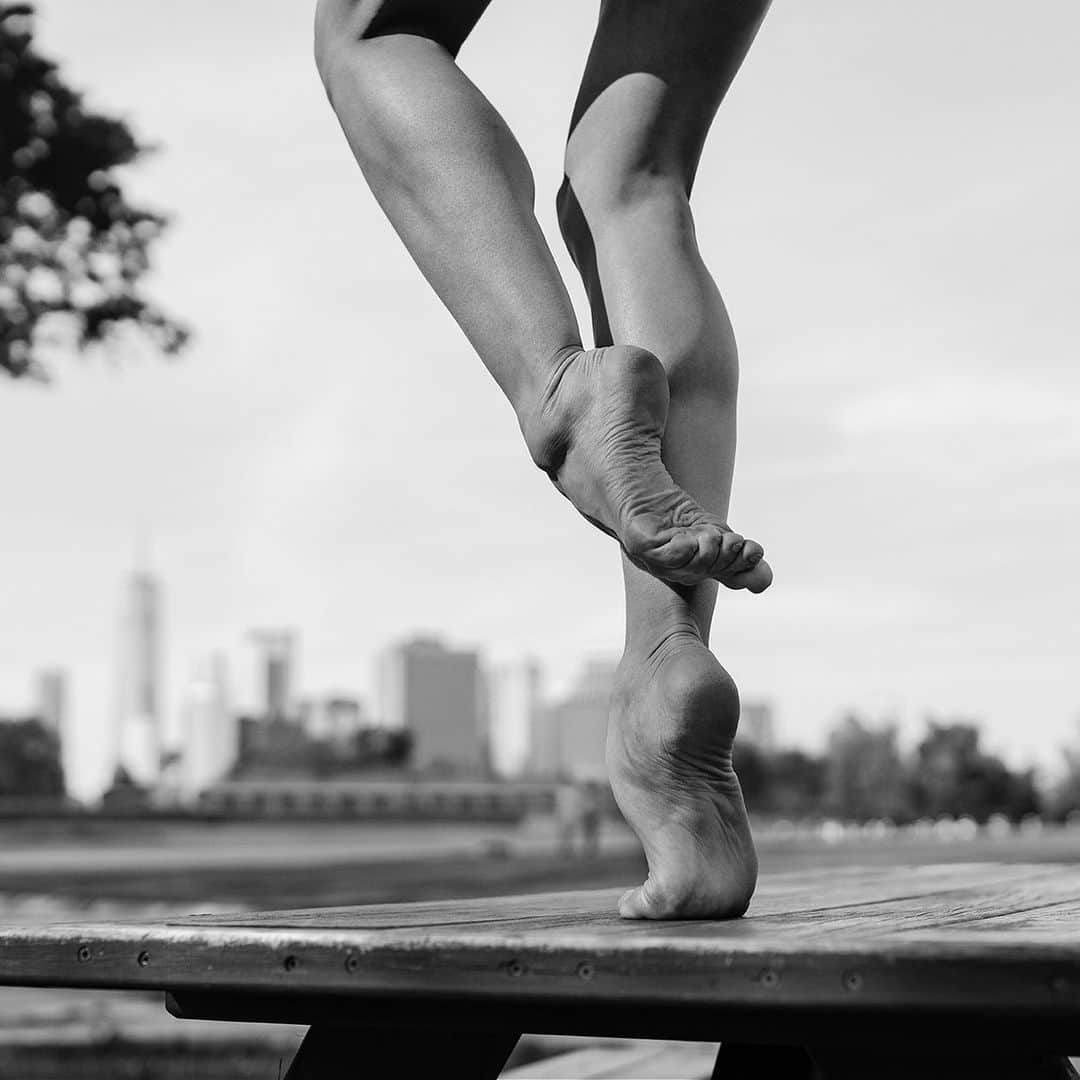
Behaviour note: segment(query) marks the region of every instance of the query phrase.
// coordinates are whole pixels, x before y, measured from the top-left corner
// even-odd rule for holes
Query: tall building
[[[38,673],[37,686],[38,713],[44,725],[58,737],[62,739],[64,732],[67,697],[65,672],[59,669],[45,669]]]
[[[136,784],[153,785],[159,779],[162,747],[161,687],[161,593],[158,581],[148,570],[137,570],[130,575],[125,586],[120,628],[117,716],[117,762]]]
[[[576,779],[602,779],[606,777],[605,753],[606,735],[611,696],[618,661],[605,659],[596,659],[588,662],[568,695],[542,710],[534,739],[532,762],[532,771],[540,775],[555,775]]]
[[[738,739],[753,744],[762,751],[771,752],[776,746],[775,718],[772,704],[764,701],[745,701],[741,703],[738,731]]]
[[[387,649],[380,659],[378,679],[381,722],[390,728],[408,730],[413,737],[411,764],[419,770],[444,769],[466,773],[478,773],[484,770],[483,717],[485,712],[484,689],[478,653],[452,650],[433,637],[417,637]]]
[[[489,696],[489,716],[488,749],[491,768],[497,776],[507,778],[519,777],[528,771],[534,750],[534,741],[541,718],[541,695],[542,679],[540,665],[533,659],[524,659],[496,666],[491,672],[488,684]]]
[[[292,718],[295,712],[295,697],[296,635],[292,630],[257,630],[251,634],[259,651],[259,679],[262,701],[262,714],[266,719],[280,721]]]
[[[187,796],[194,796],[226,777],[236,760],[238,752],[238,725],[230,707],[226,659],[221,653],[215,653],[197,666],[186,688],[183,709],[184,737],[181,766],[181,786]]]

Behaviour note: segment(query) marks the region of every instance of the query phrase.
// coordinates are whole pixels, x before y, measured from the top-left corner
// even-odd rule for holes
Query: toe
[[[741,534],[731,531],[722,531],[714,526],[710,531],[714,536],[718,546],[718,551],[710,563],[701,562],[701,567],[707,576],[719,579],[721,575],[729,573],[740,557],[745,541]]]
[[[770,566],[762,557],[750,569],[732,574],[725,574],[721,581],[727,587],[734,590],[746,589],[752,593],[758,594],[766,590],[771,584],[773,580],[773,574]]]
[[[729,568],[729,573],[740,573],[750,570],[760,562],[764,555],[764,549],[755,541],[747,539]]]
[[[654,919],[662,916],[649,892],[649,881],[647,880],[642,886],[627,891],[620,899],[617,911],[622,919]]]

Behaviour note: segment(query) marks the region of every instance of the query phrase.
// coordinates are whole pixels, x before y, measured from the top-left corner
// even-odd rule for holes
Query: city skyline
[[[57,0],[41,8],[39,44],[96,105],[121,112],[161,152],[124,175],[134,195],[175,214],[148,284],[155,296],[194,325],[194,345],[179,362],[61,363],[54,389],[6,384],[0,394],[0,428],[26,459],[4,479],[5,560],[0,570],[0,699],[19,707],[42,666],[69,670],[71,723],[90,746],[108,737],[112,670],[108,622],[136,523],[153,521],[157,562],[170,583],[168,713],[177,713],[188,659],[222,647],[242,684],[248,673],[246,628],[289,624],[304,636],[304,681],[316,688],[356,684],[370,698],[371,660],[382,643],[428,625],[498,660],[537,655],[557,688],[570,683],[583,656],[610,654],[622,640],[618,559],[610,541],[584,527],[526,458],[513,417],[364,191],[311,65],[309,10],[195,3],[175,12],[166,42],[151,8],[125,0],[101,8]],[[1080,78],[1067,46],[1080,26],[1076,5],[1050,0],[1038,48],[1017,51],[1015,13],[1003,3],[963,0],[936,14],[933,40],[898,0],[863,8],[775,8],[720,113],[695,192],[700,241],[733,313],[743,361],[739,456],[731,523],[764,541],[778,578],[765,597],[722,596],[712,644],[747,698],[774,699],[784,741],[818,747],[828,726],[846,707],[898,718],[909,737],[927,711],[984,717],[988,744],[1015,762],[1052,762],[1075,726],[1078,589],[1070,548],[1080,519],[1075,492],[1078,315],[1069,290],[1079,271],[1068,221],[1080,173],[1071,106]],[[552,240],[563,136],[594,12],[563,0],[551,6],[492,5],[461,61],[510,120],[536,167],[539,217]],[[423,509],[424,541],[387,527]],[[522,48],[518,29],[535,12],[537,47]],[[555,252],[582,312],[575,276],[557,241]],[[914,54],[922,58],[918,87],[906,75]]]
[[[408,731],[412,737],[410,768],[422,774],[432,770],[508,779],[548,775],[585,780],[601,778],[608,703],[618,659],[613,656],[584,658],[565,687],[552,693],[542,664],[534,656],[496,663],[475,649],[447,646],[445,634],[418,630],[382,646],[373,660],[374,694],[370,700],[351,687],[319,692],[303,687],[296,673],[301,634],[289,627],[247,630],[251,676],[246,701],[234,695],[228,655],[220,648],[206,653],[188,667],[175,711],[162,704],[163,672],[169,664],[163,613],[164,582],[142,562],[124,576],[116,650],[117,685],[111,727],[114,737],[100,745],[93,760],[77,744],[78,733],[67,720],[69,692],[66,671],[56,666],[36,671],[37,715],[59,738],[68,794],[84,801],[95,801],[121,770],[130,780],[167,798],[189,799],[226,776],[241,754],[243,723],[290,725],[309,739],[325,740],[347,750],[349,740],[362,727]],[[743,701],[748,738],[767,750],[776,744],[772,703]]]

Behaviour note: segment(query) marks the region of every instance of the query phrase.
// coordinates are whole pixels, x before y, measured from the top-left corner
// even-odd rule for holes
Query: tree
[[[770,792],[769,762],[764,751],[752,742],[736,740],[733,755],[733,764],[748,809],[755,811],[767,809]]]
[[[969,722],[941,722],[929,719],[927,733],[916,749],[913,765],[912,788],[918,812],[927,816],[970,816],[982,823],[995,813],[1002,813],[1016,820],[1039,809],[1033,776],[1029,773],[1013,774],[1000,759],[981,750],[978,726]]]
[[[47,798],[58,798],[64,795],[64,781],[60,758],[59,740],[38,720],[31,718],[23,720],[0,721],[0,796]]]
[[[830,735],[826,757],[826,805],[830,811],[840,817],[862,821],[887,818],[901,820],[910,817],[905,768],[897,743],[896,726],[889,725],[874,729],[854,715],[847,715]]]
[[[85,108],[82,95],[64,83],[55,63],[42,57],[33,46],[33,5],[0,2],[0,369],[12,376],[47,380],[49,372],[43,352],[50,346],[79,350],[94,343],[104,343],[134,330],[169,354],[176,353],[187,340],[187,331],[144,297],[139,284],[149,265],[149,249],[167,224],[164,216],[127,200],[113,171],[134,161],[149,148],[138,143],[125,121]]]

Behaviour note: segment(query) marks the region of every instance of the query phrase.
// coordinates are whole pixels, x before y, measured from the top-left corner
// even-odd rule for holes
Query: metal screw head
[[[78,948],[77,955],[77,959],[81,962],[88,962],[91,958],[91,951],[88,945],[83,945]]]
[[[526,965],[516,958],[508,962],[506,969],[507,973],[512,977],[521,977],[526,973],[527,969]]]
[[[151,957],[149,951],[141,951],[137,957],[137,964],[141,967],[147,966],[150,962]]]
[[[352,973],[356,971],[359,967],[359,958],[354,954],[351,953],[346,956],[344,965],[347,972]]]
[[[758,980],[763,987],[771,989],[780,984],[780,974],[774,969],[768,968],[762,970],[758,976]]]
[[[858,971],[849,971],[844,974],[842,981],[845,990],[852,992],[857,992],[861,987],[864,979]]]
[[[296,957],[290,954],[284,958],[283,965],[285,970],[291,972],[297,967],[298,962]]]
[[[580,978],[584,980],[590,980],[594,977],[595,971],[594,967],[589,961],[584,961],[577,966],[577,973]]]

